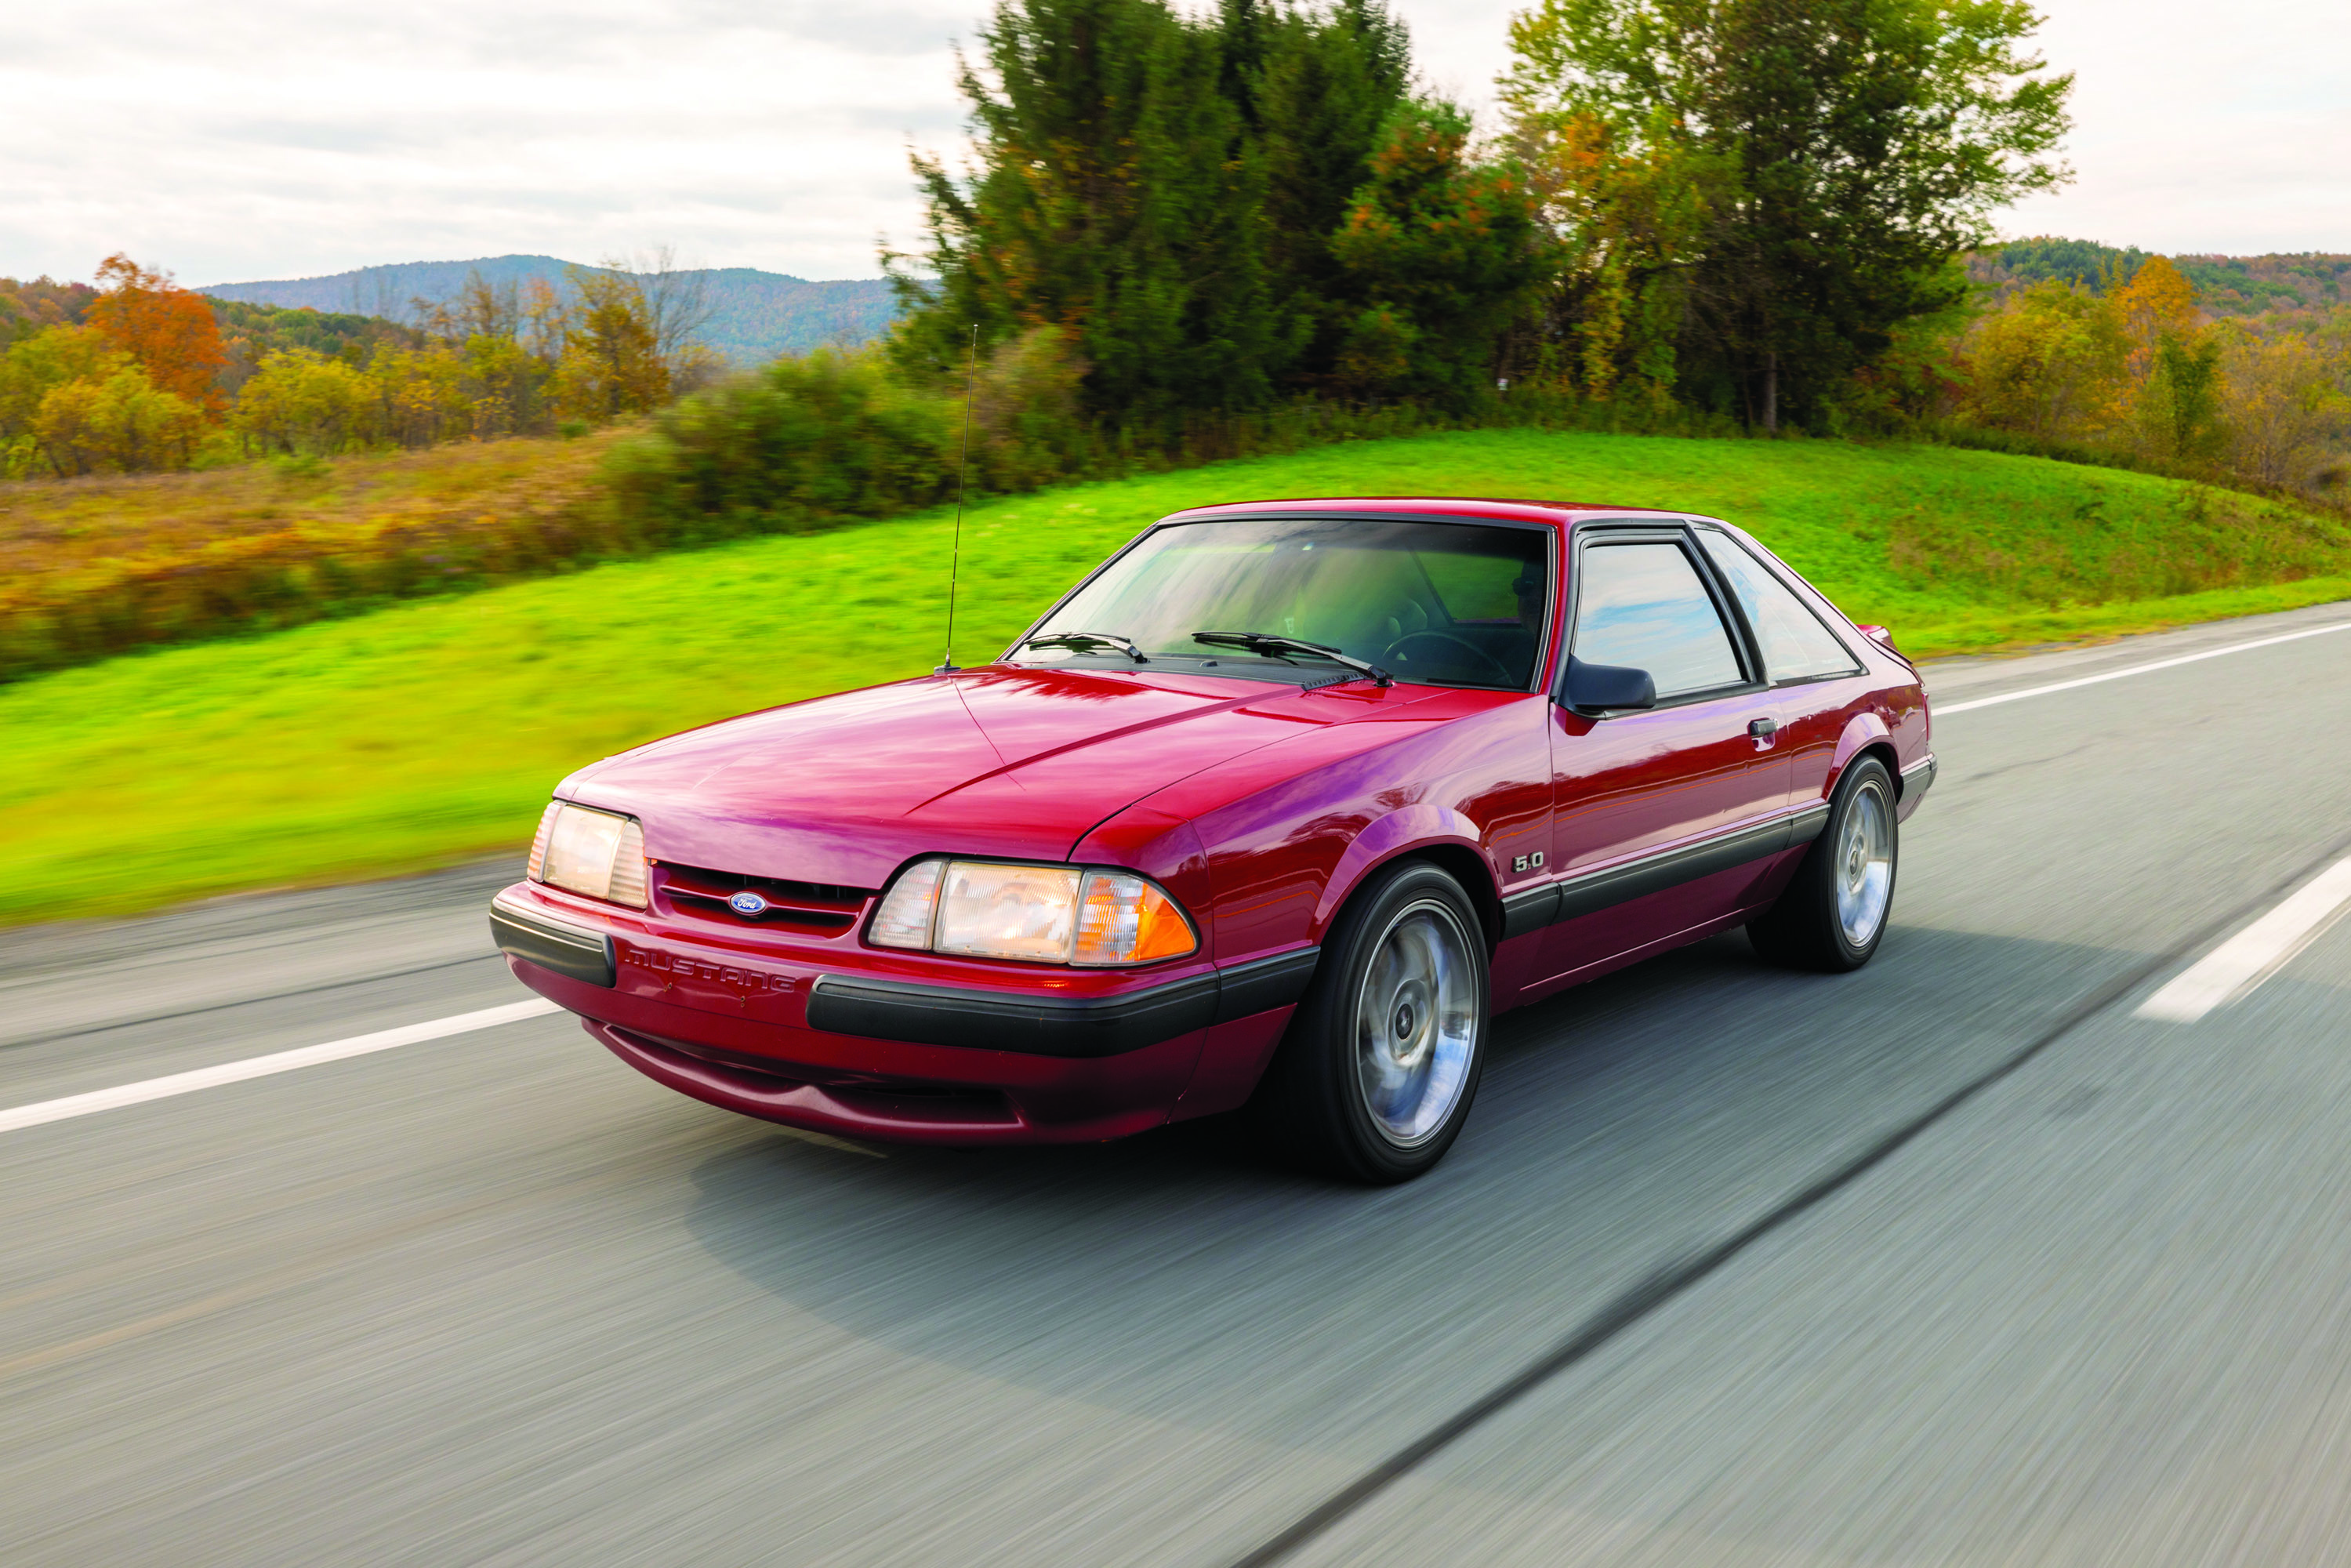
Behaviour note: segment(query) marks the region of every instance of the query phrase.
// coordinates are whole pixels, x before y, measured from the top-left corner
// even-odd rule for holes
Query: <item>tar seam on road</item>
[[[2093,675],[1958,703],[1932,710],[1938,717],[2026,698],[2084,687],[2142,674],[2163,670],[2217,657],[2351,629],[2350,621],[2238,643]]]
[[[1939,1123],[2167,968],[2210,944],[2351,850],[2348,837],[2282,882],[2157,956],[2105,984],[2068,1009],[2030,1043],[1785,1198],[1748,1225],[1708,1248],[1661,1266],[1616,1296],[1542,1355],[1469,1406],[1396,1451],[1275,1536],[1235,1561],[1235,1568],[1270,1568],[1324,1534],[1425,1462],[1559,1375],[1572,1368],[1768,1238],[1858,1181]]]
[[[246,998],[169,1012],[53,1031],[0,1042],[0,1050],[11,1050],[120,1029],[141,1027],[242,1007],[312,995],[501,958],[502,955],[494,951],[471,956]]]

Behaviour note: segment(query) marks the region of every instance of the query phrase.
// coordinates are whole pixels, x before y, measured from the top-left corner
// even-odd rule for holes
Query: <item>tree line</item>
[[[476,275],[451,299],[413,301],[413,324],[214,300],[178,286],[170,276],[118,253],[99,265],[95,286],[0,280],[0,477],[166,470],[264,455],[314,456],[381,446],[423,446],[451,440],[577,432],[647,413],[714,377],[718,358],[693,340],[709,308],[696,279],[659,253],[642,269],[576,269],[562,291],[537,279],[525,287],[496,287]]]
[[[960,78],[973,114],[974,160],[967,172],[917,158],[928,221],[921,250],[890,258],[909,317],[894,345],[904,362],[947,374],[970,327],[986,344],[1048,326],[1068,336],[1097,416],[1130,424],[1259,407],[1285,394],[1418,398],[1466,412],[1506,383],[1695,406],[1770,431],[1789,421],[1833,424],[1908,325],[1964,304],[1960,253],[1988,239],[1994,209],[2063,177],[2053,158],[2071,81],[2023,49],[2032,14],[2017,0],[1547,0],[1514,20],[1501,133],[1479,140],[1462,107],[1415,88],[1405,27],[1375,0],[1312,5],[1230,0],[1197,16],[1160,0],[1000,0]]]
[[[1564,401],[1576,423],[1939,436],[2110,459],[2327,496],[2342,484],[2351,425],[2351,318],[2340,307],[2345,257],[2169,259],[2072,240],[1993,241],[1997,211],[2069,178],[2057,155],[2072,83],[2030,47],[2037,18],[2022,0],[1545,0],[1513,19],[1498,126],[1479,138],[1464,109],[1416,87],[1405,27],[1375,0],[1226,0],[1207,13],[1157,0],[999,0],[958,78],[972,115],[969,164],[914,159],[927,214],[923,245],[885,258],[906,312],[888,349],[902,374],[951,387],[967,347],[1054,353],[1085,416],[1131,447],[1296,399],[1409,402],[1457,418],[1492,418],[1510,399]]]

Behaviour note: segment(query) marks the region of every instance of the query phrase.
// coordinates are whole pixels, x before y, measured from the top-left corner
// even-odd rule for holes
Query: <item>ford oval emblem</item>
[[[769,902],[758,892],[746,890],[736,893],[728,900],[729,906],[737,913],[746,916],[757,916],[769,908]]]

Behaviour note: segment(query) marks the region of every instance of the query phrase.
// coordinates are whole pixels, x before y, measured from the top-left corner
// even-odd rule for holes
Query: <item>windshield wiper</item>
[[[1077,632],[1042,634],[1027,639],[1022,644],[1023,648],[1062,647],[1081,652],[1096,647],[1110,648],[1124,653],[1137,664],[1149,663],[1148,658],[1127,638],[1114,634]]]
[[[1286,635],[1212,631],[1193,632],[1193,641],[1208,645],[1238,647],[1249,652],[1279,657],[1294,653],[1326,660],[1357,671],[1384,688],[1394,684],[1392,675],[1377,666],[1347,654],[1332,647]]]

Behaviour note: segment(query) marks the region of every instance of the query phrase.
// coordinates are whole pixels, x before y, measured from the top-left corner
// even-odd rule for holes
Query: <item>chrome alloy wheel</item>
[[[1863,782],[1847,805],[1832,873],[1838,918],[1846,942],[1855,948],[1866,948],[1876,936],[1889,906],[1894,872],[1891,841],[1891,806],[1884,784],[1874,777]]]
[[[1396,912],[1376,946],[1358,994],[1355,1022],[1357,1076],[1364,1105],[1382,1137],[1400,1148],[1426,1142],[1446,1125],[1468,1082],[1483,1010],[1481,952],[1453,909],[1433,899],[1420,899]]]

